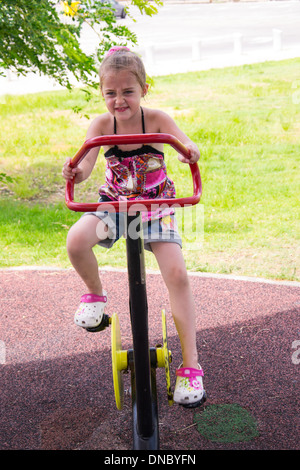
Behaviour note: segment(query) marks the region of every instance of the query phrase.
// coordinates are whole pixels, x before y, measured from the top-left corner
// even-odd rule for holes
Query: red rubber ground
[[[0,330],[1,359],[0,449],[86,449],[131,450],[131,417],[130,398],[126,396],[123,411],[116,410],[113,390],[110,349],[110,329],[97,333],[89,333],[73,324],[73,315],[84,289],[73,270],[63,271],[0,271],[1,295]],[[200,435],[193,421],[194,414],[201,411],[184,409],[175,405],[170,408],[167,401],[164,370],[160,369],[157,374],[160,408],[159,412],[161,449],[171,450],[224,449],[299,449],[299,443],[299,356],[299,338],[300,287],[266,283],[192,276],[191,281],[197,304],[197,340],[208,398],[205,406],[216,404],[237,404],[248,410],[257,423],[259,436],[247,442],[221,444],[209,441]],[[161,309],[166,307],[169,345],[173,355],[171,372],[174,385],[175,370],[181,360],[179,344],[170,314],[167,293],[159,275],[147,275],[150,331],[150,346],[162,342]],[[126,273],[103,271],[102,278],[109,295],[108,314],[119,312],[123,350],[132,347],[128,309],[128,286]],[[129,388],[129,375],[125,379],[125,389]]]

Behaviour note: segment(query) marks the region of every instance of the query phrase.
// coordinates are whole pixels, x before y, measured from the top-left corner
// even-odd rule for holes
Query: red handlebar
[[[129,207],[136,206],[138,211],[145,210],[150,210],[151,206],[155,205],[155,208],[162,206],[166,207],[175,206],[193,205],[199,203],[202,192],[202,186],[200,172],[197,163],[190,164],[193,184],[193,196],[183,198],[153,199],[143,199],[125,200],[91,203],[80,203],[74,202],[74,181],[68,180],[66,184],[65,200],[68,208],[77,212],[95,212],[101,209],[101,205],[105,206],[105,210],[109,211],[110,207],[116,212],[127,211]],[[168,134],[139,134],[137,135],[115,135],[94,137],[84,142],[80,149],[73,158],[71,162],[71,167],[74,168],[84,159],[90,149],[97,147],[108,145],[143,144],[159,143],[171,145],[177,152],[190,159],[189,150],[177,139],[173,136]]]

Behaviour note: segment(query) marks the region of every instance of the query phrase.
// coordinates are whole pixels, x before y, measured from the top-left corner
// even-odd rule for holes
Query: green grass
[[[299,162],[300,106],[295,97],[299,76],[300,59],[259,64],[156,78],[144,105],[166,110],[173,116],[181,128],[199,145],[202,155],[200,166],[203,184],[203,196],[197,213],[200,218],[204,209],[204,238],[202,246],[195,246],[187,228],[191,223],[191,216],[185,215],[184,252],[189,270],[265,277],[279,279],[299,280]],[[84,92],[77,91],[70,93],[65,91],[2,98],[0,108],[0,170],[16,179],[12,182],[0,181],[0,245],[1,253],[0,266],[34,265],[70,266],[65,249],[66,230],[80,217],[64,208],[64,183],[61,176],[61,169],[66,156],[73,156],[84,141],[86,130],[91,119],[106,108],[99,97],[88,103],[84,111],[90,119],[73,112],[72,108],[84,105]],[[177,162],[174,152],[168,149],[166,158],[169,171],[176,184],[178,196],[190,194],[189,168]],[[98,187],[103,180],[104,162],[102,157],[89,180],[76,188],[76,199],[95,201]],[[123,240],[107,252],[97,248],[99,265],[126,266],[125,245]],[[147,266],[157,268],[152,256],[146,255]]]

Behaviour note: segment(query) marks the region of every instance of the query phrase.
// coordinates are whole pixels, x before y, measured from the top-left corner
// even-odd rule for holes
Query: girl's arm
[[[186,146],[189,151],[191,157],[192,158],[188,159],[181,155],[178,155],[179,160],[184,163],[194,163],[198,161],[200,157],[200,152],[198,146],[180,129],[172,118],[167,114],[161,111],[158,111],[158,116],[159,130],[161,133],[165,133],[170,134],[177,138],[180,142]]]
[[[74,179],[75,184],[80,183],[85,180],[89,177],[95,165],[101,147],[95,147],[90,150],[86,156],[79,165],[75,168],[70,167],[71,158],[67,158],[65,163],[63,167],[62,175],[66,180],[70,180]],[[93,120],[87,132],[86,140],[101,135],[101,115],[99,117]]]

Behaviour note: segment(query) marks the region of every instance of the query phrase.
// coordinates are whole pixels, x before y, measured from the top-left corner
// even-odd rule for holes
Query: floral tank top
[[[121,198],[136,199],[175,198],[175,187],[173,182],[167,175],[166,167],[164,159],[164,153],[154,148],[150,145],[144,145],[137,149],[129,151],[120,150],[117,145],[111,148],[105,153],[106,162],[105,183],[99,190],[99,194],[103,200],[117,200]],[[174,213],[174,209],[158,209],[154,211],[142,212],[142,221],[158,219],[170,214]],[[142,119],[143,133],[145,133],[144,115],[142,109]],[[114,120],[114,132],[116,135],[116,120]]]

